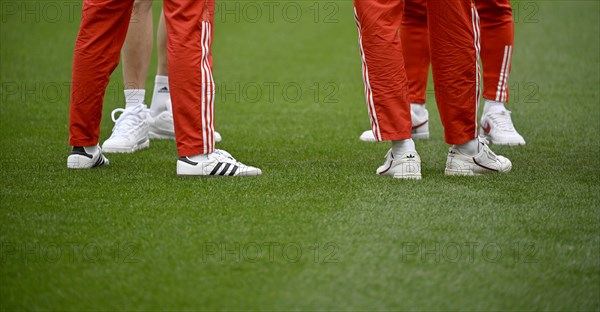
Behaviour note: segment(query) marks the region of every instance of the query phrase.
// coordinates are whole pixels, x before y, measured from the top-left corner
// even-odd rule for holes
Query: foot
[[[262,171],[258,168],[245,165],[236,160],[227,152],[223,150],[216,150],[212,153],[204,156],[206,160],[202,161],[194,161],[189,158],[191,157],[180,157],[177,163],[177,175],[184,176],[258,176],[262,174]]]
[[[103,155],[101,150],[99,146],[96,146],[95,151],[96,152],[92,152],[92,148],[88,147],[83,147],[79,146],[77,147],[73,147],[71,153],[68,157],[67,162],[67,168],[72,169],[86,169],[93,168],[106,165],[109,165],[109,160]]]
[[[170,139],[175,140],[173,117],[172,113],[168,111],[163,111],[155,117],[150,116],[152,115],[148,111],[147,120],[149,127],[149,139]]]
[[[474,156],[465,155],[455,148],[450,147],[448,154],[445,172],[446,175],[452,175],[471,176],[492,173],[506,173],[511,171],[512,165],[510,160],[503,156],[497,155],[490,149],[485,140],[479,139],[479,153]]]
[[[411,111],[411,115],[412,123],[413,124],[411,138],[414,139],[429,139],[429,127],[428,112],[429,111],[425,110],[425,116],[421,117],[417,116],[416,114]],[[359,138],[362,142],[375,142],[377,141],[372,130],[368,130],[363,132]]]
[[[480,136],[485,138],[495,145],[505,145],[512,146],[525,145],[526,143],[523,137],[515,130],[511,117],[511,112],[507,109],[490,113],[484,113],[481,120]]]
[[[109,139],[104,142],[102,149],[107,153],[130,153],[149,147],[149,139],[148,135],[149,131],[149,127],[146,120],[147,110],[146,105],[141,104],[124,109],[114,109],[111,115],[112,119],[115,123],[112,134]],[[116,120],[115,115],[121,111],[121,115]]]
[[[174,140],[175,138],[174,125],[172,112],[165,110],[155,117],[152,117],[148,111],[147,121],[149,125],[149,139],[169,139]],[[214,138],[215,142],[221,142],[222,139],[220,134],[215,131],[214,134]]]
[[[400,179],[414,179],[421,180],[421,162],[420,157],[416,151],[411,152],[407,152],[398,157],[394,156],[391,149],[390,149],[386,155],[384,164],[377,169],[376,173],[380,175],[385,175]]]

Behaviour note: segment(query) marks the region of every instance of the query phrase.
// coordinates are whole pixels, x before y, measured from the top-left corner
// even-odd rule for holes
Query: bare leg
[[[124,81],[125,89],[145,89],[145,82],[147,74],[153,46],[153,27],[152,4],[152,0],[136,0],[134,6],[126,39],[121,52],[122,58]]]
[[[152,116],[155,117],[166,110],[170,110],[170,92],[168,82],[168,75],[167,52],[166,46],[167,36],[166,26],[164,14],[164,11],[161,11],[157,33],[157,52],[158,60],[157,71],[150,109]]]
[[[163,11],[161,11],[157,33],[157,48],[158,62],[157,75],[164,76],[168,76],[167,54],[166,47],[166,42],[167,36],[166,29],[166,25]]]

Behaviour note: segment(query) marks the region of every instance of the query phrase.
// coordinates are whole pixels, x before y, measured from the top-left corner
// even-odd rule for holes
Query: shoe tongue
[[[482,146],[480,146],[480,149],[478,154],[481,154],[483,151],[483,155],[486,155],[489,159],[496,160],[496,156],[494,152],[482,142]]]
[[[494,107],[485,108],[487,109],[483,112],[486,114],[505,114],[506,111],[507,113],[507,109],[506,108],[501,106],[499,107],[492,106]]]
[[[236,160],[234,159],[232,155],[225,151],[221,150],[216,150],[212,153],[216,156],[219,161],[231,161],[235,162]]]
[[[144,104],[140,103],[126,103],[125,109],[128,110],[134,110]]]

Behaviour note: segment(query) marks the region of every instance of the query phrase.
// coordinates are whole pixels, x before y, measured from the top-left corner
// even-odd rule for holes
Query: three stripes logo
[[[231,176],[235,175],[236,171],[238,170],[239,166],[228,163],[225,163],[219,162],[210,173],[209,175],[213,176],[220,175],[218,176],[223,176],[227,175]],[[223,168],[224,169],[220,170],[222,166]]]
[[[73,147],[71,154],[72,155],[80,155],[88,158],[91,160],[93,159],[93,155],[86,152],[84,148],[82,147]],[[106,160],[104,156],[100,153],[99,154],[97,159],[92,166],[92,168],[98,167],[104,165]]]
[[[169,89],[167,89],[169,88],[165,86],[158,90],[158,93],[170,93]]]
[[[233,176],[237,173],[239,174],[238,170],[241,167],[237,164],[225,162],[218,162],[212,170],[207,176]],[[193,166],[197,166],[199,163],[193,161],[186,157],[180,157],[179,160],[180,161],[187,163]]]

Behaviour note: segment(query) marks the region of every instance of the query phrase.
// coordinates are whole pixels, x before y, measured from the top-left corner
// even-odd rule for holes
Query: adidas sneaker
[[[206,160],[199,162],[191,160],[189,157],[180,157],[177,162],[177,175],[184,176],[258,176],[262,174],[262,171],[258,168],[245,165],[234,159],[231,154],[223,150],[216,150],[212,153],[206,155]]]
[[[516,130],[512,121],[511,114],[509,110],[504,109],[504,110],[483,114],[481,121],[480,136],[488,140],[495,145],[505,145],[512,146],[525,145],[526,143],[524,139]]]
[[[379,175],[386,175],[401,179],[414,179],[421,180],[421,162],[420,157],[416,151],[404,153],[399,157],[395,157],[390,149],[386,155],[384,164],[377,169],[376,173]]]
[[[510,160],[503,156],[497,155],[489,148],[485,139],[479,139],[480,143],[479,153],[474,156],[465,155],[457,149],[451,147],[449,150],[446,164],[445,173],[447,175],[458,175],[469,176],[493,173],[505,173],[510,172],[512,168],[512,164]]]
[[[148,135],[149,131],[149,127],[146,120],[147,114],[147,110],[146,106],[142,104],[140,104],[124,109],[120,108],[113,110],[111,115],[112,119],[115,123],[111,136],[103,143],[102,150],[108,153],[130,153],[149,147],[149,139]],[[120,112],[121,114],[118,119],[114,116]]]
[[[67,162],[67,168],[72,169],[86,169],[93,168],[106,165],[109,165],[109,160],[103,155],[101,150],[98,145],[93,153],[89,147],[74,146],[71,153],[68,157]]]

